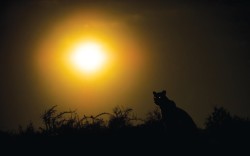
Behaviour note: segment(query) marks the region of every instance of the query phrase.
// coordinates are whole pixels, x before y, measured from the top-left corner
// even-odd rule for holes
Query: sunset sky
[[[246,0],[235,1],[231,0],[193,0],[186,2],[182,0],[168,1],[154,0],[79,0],[75,1],[65,0],[28,0],[24,1],[8,1],[0,3],[0,70],[1,74],[0,81],[0,130],[15,129],[20,125],[24,125],[31,121],[38,127],[40,123],[40,117],[44,110],[58,104],[58,110],[76,110],[79,115],[94,115],[103,112],[111,112],[115,106],[132,107],[136,115],[142,118],[156,106],[153,102],[153,91],[159,91],[166,90],[169,98],[175,101],[177,106],[184,109],[191,115],[198,126],[202,127],[206,117],[211,113],[214,106],[223,106],[231,112],[244,117],[250,116],[250,16],[250,3]],[[97,50],[101,49],[99,59],[103,60],[96,69],[92,71],[79,67],[76,57],[84,55],[76,52],[87,48]]]

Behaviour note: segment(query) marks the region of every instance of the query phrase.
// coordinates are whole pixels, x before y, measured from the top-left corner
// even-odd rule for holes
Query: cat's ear
[[[166,94],[166,90],[163,90],[162,92],[165,96]]]
[[[156,94],[156,92],[154,90],[153,93],[154,97]]]

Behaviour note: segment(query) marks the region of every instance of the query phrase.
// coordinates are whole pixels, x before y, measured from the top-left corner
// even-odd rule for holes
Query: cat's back
[[[196,125],[191,117],[187,112],[182,109],[177,107],[176,110],[176,117],[178,118],[179,124],[183,125],[185,128],[195,129],[197,128]]]

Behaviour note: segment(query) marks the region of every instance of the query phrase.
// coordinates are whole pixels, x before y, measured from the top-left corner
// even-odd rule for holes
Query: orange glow
[[[38,44],[36,52],[34,56],[35,65],[34,66],[39,78],[39,83],[43,89],[54,102],[67,106],[67,108],[78,108],[93,112],[100,112],[100,110],[111,109],[119,104],[116,100],[122,101],[124,95],[131,92],[131,89],[135,87],[139,80],[142,65],[144,57],[141,53],[144,49],[140,46],[135,34],[131,34],[126,24],[121,21],[108,18],[103,14],[99,15],[88,13],[77,12],[67,16],[56,22],[51,26],[41,39]],[[116,93],[115,98],[112,94],[113,90]]]

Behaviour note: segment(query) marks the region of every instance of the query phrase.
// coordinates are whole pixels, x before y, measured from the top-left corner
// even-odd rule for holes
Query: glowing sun
[[[75,47],[72,52],[71,55],[70,59],[75,68],[79,70],[84,72],[91,73],[96,71],[100,69],[104,64],[106,60],[106,56],[104,51],[101,45],[97,43],[91,42],[85,42],[87,43],[82,43],[76,46]]]

